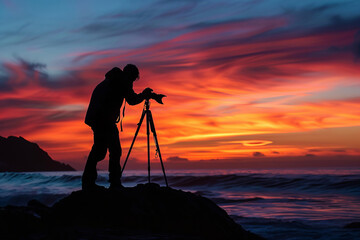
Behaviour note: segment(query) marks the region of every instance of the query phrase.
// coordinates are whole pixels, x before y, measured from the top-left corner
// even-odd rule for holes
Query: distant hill
[[[20,172],[43,171],[76,171],[70,165],[64,164],[54,160],[43,150],[35,143],[30,142],[23,138],[19,137],[10,136],[6,138],[0,136],[0,172]]]

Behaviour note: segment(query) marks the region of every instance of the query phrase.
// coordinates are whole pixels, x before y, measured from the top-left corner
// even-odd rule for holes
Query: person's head
[[[139,71],[137,67],[135,65],[131,64],[127,64],[124,68],[123,71],[126,77],[127,78],[132,81],[136,81],[134,80],[139,79]]]

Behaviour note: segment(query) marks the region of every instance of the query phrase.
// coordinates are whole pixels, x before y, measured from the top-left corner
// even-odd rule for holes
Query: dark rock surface
[[[30,239],[240,239],[249,240],[262,238],[245,230],[233,221],[224,210],[208,199],[191,193],[164,187],[152,183],[119,190],[111,190],[104,188],[93,191],[77,191],[61,200],[49,208],[36,201],[30,201],[27,207],[7,207],[0,209],[0,236],[9,236]],[[17,223],[15,219],[22,215],[21,221]],[[25,235],[18,234],[23,231]]]
[[[75,171],[70,165],[64,164],[54,160],[43,150],[35,143],[30,142],[23,138],[19,137],[10,136],[6,138],[0,136],[0,172],[21,172],[44,171]]]
[[[360,222],[354,222],[347,224],[343,227],[346,228],[355,228],[353,229],[357,228],[355,229],[360,229]]]

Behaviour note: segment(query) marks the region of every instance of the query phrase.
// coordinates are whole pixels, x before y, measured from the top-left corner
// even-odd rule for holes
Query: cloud
[[[167,161],[172,162],[187,162],[190,160],[186,158],[182,158],[177,156],[172,156],[174,157],[169,157],[168,156]]]
[[[256,157],[265,157],[265,154],[264,154],[260,152],[253,152],[253,156]]]
[[[358,31],[355,35],[354,39],[353,48],[355,59],[355,61],[358,61],[360,58],[360,31]]]
[[[341,156],[342,161],[339,161],[339,156],[323,156],[318,156],[314,158],[302,156],[269,157],[263,158],[245,158],[219,159],[205,160],[184,162],[184,164],[168,162],[166,166],[168,170],[169,169],[220,169],[218,168],[227,169],[235,169],[258,168],[262,169],[271,168],[283,168],[287,169],[292,168],[302,168],[321,167],[319,168],[328,167],[359,167],[358,156]]]
[[[317,155],[313,154],[306,154],[305,157],[315,157]]]
[[[68,111],[61,110],[57,111],[51,112],[45,116],[44,115],[44,119],[47,121],[54,122],[61,122],[77,120],[84,116],[84,111]]]
[[[204,90],[219,88],[221,83],[215,80],[215,76],[221,79],[222,89],[219,93],[224,93],[230,89],[243,89],[243,91],[259,91],[258,86],[262,85],[261,90],[269,90],[301,81],[305,83],[311,84],[315,78],[310,77],[318,72],[316,64],[323,65],[330,61],[331,65],[328,70],[341,69],[344,63],[337,60],[349,58],[350,47],[352,42],[350,37],[355,28],[338,29],[336,33],[330,28],[325,28],[321,31],[312,33],[303,32],[300,36],[292,33],[297,29],[292,29],[280,34],[276,31],[253,41],[254,36],[259,36],[271,29],[277,29],[286,25],[286,21],[279,17],[263,19],[234,21],[230,23],[222,23],[187,33],[166,41],[131,51],[119,52],[119,56],[114,55],[110,56],[95,56],[93,65],[100,66],[107,62],[113,62],[117,64],[125,60],[137,62],[145,71],[161,78],[166,76],[171,79],[170,84],[176,84],[176,79],[183,75],[197,72],[197,77],[206,79],[207,86]],[[188,82],[178,82],[179,86],[202,85]],[[244,29],[248,30],[237,34],[235,29]]]
[[[186,18],[191,18],[196,15],[196,11],[192,11],[200,5],[195,2],[179,2],[175,3],[160,1],[162,2],[143,3],[138,7],[128,6],[126,10],[124,10],[124,6],[106,13],[93,19],[73,31],[84,37],[101,41],[106,41],[106,39],[116,39],[117,42],[121,42],[120,46],[133,46],[133,42],[142,45],[147,45],[163,41],[187,31],[187,29],[191,28],[192,20],[186,21]],[[178,24],[180,19],[182,20],[182,24]]]
[[[21,109],[26,108],[47,109],[56,106],[56,104],[49,102],[48,102],[41,100],[34,100],[28,99],[28,100],[20,98],[9,98],[7,99],[0,99],[0,108],[2,109],[11,108],[9,109],[17,108]]]
[[[345,153],[348,151],[345,149],[334,149],[333,152],[340,153]]]
[[[38,71],[40,72],[41,71],[45,69],[46,69],[46,64],[38,62],[30,62],[23,59],[19,57],[18,58],[18,59],[20,63],[24,69],[31,72]]]
[[[19,58],[18,62],[6,62],[2,65],[5,75],[0,76],[0,92],[4,93],[0,97],[0,99],[4,105],[7,101],[11,106],[18,102],[20,108],[20,106],[28,107],[32,105],[34,106],[43,107],[46,105],[54,107],[77,103],[82,104],[88,100],[92,90],[94,80],[98,82],[104,78],[104,73],[107,71],[106,68],[97,70],[87,69],[87,68],[72,70],[57,76],[48,75],[45,71],[44,72],[46,64],[28,61]]]
[[[249,147],[262,146],[267,145],[273,143],[272,141],[264,140],[246,140],[244,141],[240,141],[243,145]]]
[[[239,14],[239,3],[232,9],[232,3],[209,3],[204,1],[193,3],[157,3],[150,7],[146,5],[127,11],[116,9],[100,17],[96,16],[88,22],[82,22],[83,26],[74,25],[72,35],[66,35],[68,29],[63,31],[65,41],[58,46],[68,44],[78,52],[66,52],[61,60],[70,62],[67,66],[56,66],[61,71],[56,76],[50,72],[54,67],[51,62],[32,61],[30,57],[17,57],[14,62],[8,61],[1,63],[0,86],[0,108],[2,112],[0,130],[5,133],[10,131],[16,135],[25,133],[44,142],[59,135],[58,144],[66,149],[68,139],[77,139],[75,145],[84,151],[91,147],[91,130],[83,126],[83,119],[92,90],[104,77],[104,73],[114,66],[122,67],[129,61],[139,65],[141,78],[134,85],[137,92],[150,85],[156,92],[167,94],[164,105],[153,105],[156,124],[161,142],[168,148],[169,162],[179,162],[184,158],[176,157],[186,151],[192,160],[207,157],[265,156],[262,152],[285,155],[304,154],[303,149],[321,148],[325,145],[353,149],[358,147],[342,137],[346,135],[340,132],[332,133],[328,129],[357,126],[359,121],[359,97],[350,98],[346,93],[338,95],[336,101],[330,101],[330,90],[344,85],[356,90],[359,68],[353,62],[353,55],[358,56],[358,50],[359,17],[341,14],[335,18],[332,13],[337,5],[325,4],[313,4],[295,8],[278,9],[267,16],[259,16],[257,10],[264,2],[248,2],[247,10],[241,9],[243,14]],[[127,108],[126,130],[121,136],[125,146],[133,139],[133,129],[138,121],[141,106]],[[138,142],[141,156],[144,149],[145,138],[139,137]],[[44,40],[48,46],[59,40],[44,35]],[[222,17],[224,10],[233,10],[233,15]],[[82,44],[79,48],[69,39]],[[204,6],[208,7],[206,11],[197,12]],[[90,42],[96,38],[95,48]],[[324,129],[321,135],[316,129]],[[311,100],[311,96],[318,96],[322,96]],[[252,147],[259,151],[253,153]]]
[[[309,149],[308,152],[321,152],[324,150],[318,149]]]
[[[24,128],[28,122],[29,120],[31,121],[35,119],[31,118],[27,117],[29,116],[24,116],[20,117],[8,117],[0,119],[0,131],[4,133],[4,132],[14,130],[16,130],[22,133],[24,132]],[[30,129],[33,130],[33,128]],[[9,135],[11,134],[6,134]]]
[[[275,76],[282,77],[294,75],[301,74],[301,72],[298,68],[298,70],[294,69],[281,69],[280,67],[268,66],[262,66],[260,65],[256,66],[244,66],[238,74],[245,75],[250,78],[258,79],[262,79]]]

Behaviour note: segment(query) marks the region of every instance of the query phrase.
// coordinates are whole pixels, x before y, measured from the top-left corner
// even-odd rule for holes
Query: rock
[[[192,193],[152,184],[140,184],[135,187],[118,190],[112,190],[101,188],[94,191],[77,191],[57,202],[52,207],[48,207],[35,200],[30,200],[27,207],[19,207],[9,206],[0,208],[0,239],[7,239],[135,239],[170,239],[174,240],[191,239],[195,240],[216,239],[259,240],[263,238],[245,230],[233,221],[226,212],[210,200]]]
[[[356,229],[354,228],[359,229],[360,227],[360,222],[354,222],[347,224],[343,227],[346,228],[351,228]]]
[[[36,235],[40,232],[44,232],[43,224],[40,218],[34,216],[31,211],[25,207],[18,207],[9,206],[0,208],[0,239],[30,239],[26,236]]]
[[[197,239],[262,239],[262,238],[245,230],[233,221],[224,210],[208,199],[191,193],[160,186],[151,182],[150,184],[140,184],[132,188],[125,188],[121,190],[100,189],[95,191],[78,191],[74,192],[69,196],[59,201],[52,207],[51,212],[46,218],[46,222],[51,225],[67,227],[72,226],[99,228],[109,228],[118,230],[120,233],[129,234],[129,231],[154,236],[182,236],[178,239],[184,238]]]
[[[31,200],[30,200],[27,205],[27,209],[34,215],[40,217],[42,217],[46,216],[49,212],[49,207],[44,204],[43,204],[37,200],[33,200],[35,199]]]
[[[101,188],[94,191],[77,191],[59,201],[52,207],[48,207],[35,200],[30,200],[27,207],[18,207],[8,206],[0,209],[0,236],[13,239],[180,239],[244,239],[253,240],[262,238],[245,230],[233,221],[224,210],[208,199],[192,193],[152,184],[140,184],[135,187],[118,190],[112,190]]]
[[[0,136],[0,172],[19,172],[42,171],[72,171],[76,170],[69,165],[65,164],[55,161],[43,150],[35,143],[30,142],[23,138],[19,137],[10,136],[6,138]]]

